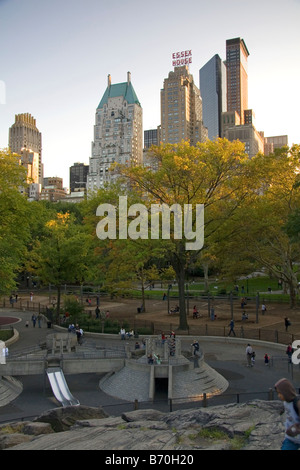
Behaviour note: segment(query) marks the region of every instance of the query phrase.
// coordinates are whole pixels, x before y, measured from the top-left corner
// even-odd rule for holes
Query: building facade
[[[267,155],[274,152],[275,149],[277,149],[288,146],[288,136],[286,135],[282,135],[280,136],[273,136],[265,137],[265,154]]]
[[[225,129],[223,137],[227,139],[232,142],[238,140],[245,144],[245,153],[251,158],[255,156],[258,152],[264,153],[264,139],[261,133],[257,131],[253,124],[245,124],[241,125],[236,125]]]
[[[42,150],[42,135],[36,126],[36,120],[28,113],[15,115],[15,122],[9,129],[9,147],[12,152],[21,155],[23,150],[24,155],[28,155],[28,152],[34,154],[38,154],[38,173],[37,178],[35,178],[33,182],[37,184],[42,184],[43,180]],[[28,158],[26,163],[28,165]]]
[[[244,124],[244,110],[248,109],[248,60],[249,52],[243,39],[239,38],[226,40],[226,60],[227,82],[227,111],[236,111],[239,115],[241,120],[241,124]]]
[[[202,99],[203,115],[203,121],[204,125],[208,130],[208,137],[211,141],[221,136],[221,118],[222,112],[227,112],[227,99],[226,76],[226,67],[217,53],[200,69],[199,73],[200,91]]]
[[[75,162],[70,168],[69,178],[70,180],[70,191],[73,192],[77,189],[82,188],[86,189],[87,180],[87,176],[89,171],[89,165],[83,163]]]
[[[158,146],[160,143],[160,126],[155,129],[151,129],[147,130],[144,131],[144,149],[148,149],[149,148],[153,145]]]
[[[189,141],[191,145],[195,145],[199,142],[204,142],[208,137],[207,128],[203,125],[202,104],[202,100],[200,95],[200,91],[194,82],[193,77],[189,72],[188,65],[178,67],[174,67],[174,71],[169,72],[168,78],[164,80],[164,85],[161,91],[161,141],[164,143],[180,143],[182,140]]]
[[[94,140],[92,143],[91,155],[89,163],[89,171],[87,179],[87,191],[90,192],[96,191],[107,183],[113,182],[117,176],[115,172],[110,170],[113,163],[118,163],[128,165],[138,165],[142,164],[143,154],[143,133],[142,108],[131,82],[131,75],[128,71],[127,78],[127,82],[116,84],[112,84],[110,74],[108,77],[108,84],[105,92],[96,110],[94,133]]]
[[[43,185],[40,196],[40,200],[44,200],[52,202],[55,202],[65,198],[66,196],[66,192],[63,188],[63,179],[59,177],[46,177],[48,178],[44,178]]]

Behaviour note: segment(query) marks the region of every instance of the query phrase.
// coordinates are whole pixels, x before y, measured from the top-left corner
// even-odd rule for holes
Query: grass
[[[247,442],[252,431],[255,428],[253,427],[243,434],[245,435],[238,436],[234,436],[232,439],[227,433],[216,428],[204,428],[195,434],[191,434],[187,437],[191,440],[196,444],[197,440],[206,440],[216,442],[221,441],[226,442],[230,445],[230,450],[239,450],[243,448]]]
[[[279,289],[277,280],[267,277],[257,277],[237,281],[236,284],[232,282],[224,280],[214,280],[210,279],[209,284],[209,293],[211,296],[222,295],[229,295],[231,291],[235,297],[249,296],[254,297],[259,293],[261,300],[287,303],[291,300],[289,294],[282,294],[277,292]],[[198,280],[188,284],[188,288],[189,296],[199,297],[208,295],[205,289],[204,281]],[[149,300],[162,300],[163,294],[168,292],[167,286],[163,287],[159,287],[151,290],[145,290],[145,297]],[[132,289],[124,293],[124,297],[141,299],[141,290],[137,289]],[[176,284],[173,284],[169,292],[170,300],[178,298],[178,289]],[[238,291],[234,290],[236,285],[238,286]],[[297,296],[297,300],[299,300],[299,296]]]
[[[10,339],[13,335],[13,331],[12,329],[6,330],[0,330],[0,340],[5,342]]]

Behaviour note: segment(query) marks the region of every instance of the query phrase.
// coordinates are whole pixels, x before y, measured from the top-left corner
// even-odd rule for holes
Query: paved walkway
[[[260,398],[266,399],[268,390],[273,388],[275,382],[282,377],[286,377],[292,380],[296,387],[300,389],[300,370],[299,366],[293,368],[293,373],[288,367],[285,355],[285,345],[275,345],[271,343],[251,342],[256,353],[256,360],[255,367],[247,368],[245,351],[248,341],[236,338],[220,338],[206,337],[199,341],[206,363],[223,375],[229,381],[229,387],[225,393],[229,397],[228,401],[236,401],[236,394],[249,394],[249,399],[257,398],[257,392],[264,392]],[[23,384],[23,392],[10,404],[0,407],[0,422],[35,416],[45,411],[58,406],[45,376],[24,376],[20,378]],[[94,406],[103,406],[110,415],[118,415],[124,411],[133,409],[133,404],[111,397],[99,389],[100,374],[67,375],[68,385],[72,393],[83,405]],[[0,309],[0,316],[12,316],[17,317],[21,320],[13,325],[19,332],[19,340],[10,346],[11,352],[44,342],[48,334],[54,331],[47,328],[47,323],[42,323],[41,328],[36,325],[34,329],[31,320],[31,313],[10,309]],[[109,346],[120,344],[121,340],[117,335],[115,340],[99,338],[99,344]],[[265,367],[263,359],[265,352],[275,359],[272,367]],[[186,336],[182,342],[189,350],[192,339]],[[26,328],[26,321],[30,323]],[[155,408],[160,406],[156,403]]]

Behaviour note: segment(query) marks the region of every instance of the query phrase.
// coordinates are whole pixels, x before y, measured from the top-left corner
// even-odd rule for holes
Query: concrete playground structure
[[[80,402],[73,396],[67,385],[67,375],[73,374],[95,373],[105,375],[100,381],[99,386],[106,394],[128,401],[154,401],[157,390],[163,388],[168,399],[194,399],[198,396],[205,394],[209,396],[222,393],[227,389],[228,383],[226,379],[206,364],[201,353],[191,356],[191,346],[182,354],[182,341],[180,337],[168,338],[164,341],[159,337],[144,337],[145,348],[138,351],[132,349],[133,341],[116,341],[111,341],[115,347],[101,346],[101,341],[91,348],[88,344],[78,345],[76,337],[73,333],[52,333],[47,336],[44,344],[22,353],[9,355],[5,364],[0,364],[0,377],[13,377],[42,374],[48,377],[53,393],[62,406],[76,405]],[[16,390],[11,398],[16,398]],[[20,394],[23,387],[18,388]]]
[[[202,354],[194,355],[191,361],[182,354],[182,343],[180,337],[170,338],[163,340],[159,337],[147,337],[145,340],[145,350],[143,355],[136,360],[132,359],[126,359],[122,368],[107,375],[100,382],[100,387],[105,393],[124,400],[132,401],[136,399],[139,401],[154,401],[157,390],[164,389],[166,395],[168,399],[194,399],[198,396],[205,394],[209,396],[222,393],[227,389],[229,384],[226,379],[206,364]]]

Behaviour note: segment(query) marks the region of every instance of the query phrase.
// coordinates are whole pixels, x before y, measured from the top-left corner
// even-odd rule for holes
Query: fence
[[[262,328],[251,328],[251,326],[246,325],[236,326],[235,333],[237,337],[252,340],[258,340],[286,344],[292,343],[297,339],[294,334],[284,331],[271,329],[267,326]],[[181,333],[181,335],[204,336],[219,336],[224,337],[228,336],[229,330],[228,326],[217,326],[215,321],[210,323],[188,326],[187,330]],[[139,329],[147,329],[150,334],[159,334],[163,331],[166,332],[176,330],[178,326],[177,323],[167,322],[155,322],[148,320],[140,320],[137,317],[130,326],[135,332],[139,332]],[[2,301],[2,307],[5,308],[11,307],[15,309],[26,310],[45,314],[48,319],[51,319],[52,311],[46,306],[40,303],[27,300],[25,301],[20,300],[11,304],[5,297]],[[99,333],[102,333],[102,326],[99,322]],[[88,323],[85,328],[85,331],[89,331]]]
[[[10,301],[4,298],[3,298],[1,303],[2,303],[1,307],[4,308],[10,308],[22,310],[24,311],[27,310],[40,313],[47,314],[50,309],[45,305],[38,302],[34,302],[29,300],[25,300],[20,299],[16,302],[17,301]]]
[[[107,414],[118,416],[122,413],[140,409],[152,409],[164,412],[170,412],[180,410],[196,408],[222,405],[246,403],[250,401],[257,400],[270,401],[277,400],[277,396],[273,389],[262,391],[258,391],[235,393],[225,393],[211,397],[205,393],[201,396],[189,397],[189,400],[185,397],[173,399],[156,399],[153,401],[140,401],[136,400],[133,402],[119,402],[113,399],[113,403],[104,403],[100,406],[109,413]],[[31,420],[37,417],[37,415],[30,415],[21,417],[13,419],[5,420],[0,419],[0,423]],[[300,388],[298,385],[297,390],[300,395]]]
[[[259,328],[253,328],[245,326],[240,326],[235,329],[236,337],[248,339],[272,342],[283,344],[287,344],[291,343],[296,339],[293,333],[271,329],[269,327]],[[196,336],[219,336],[224,337],[228,336],[229,331],[229,327],[225,326],[217,326],[214,324],[205,323],[207,324],[188,326],[188,329],[184,332],[180,332],[181,335]],[[147,328],[151,330],[152,334],[159,334],[162,332],[175,331],[179,325],[171,323],[153,322],[145,320],[141,320],[135,319],[133,326],[134,331],[138,331],[143,328]]]

